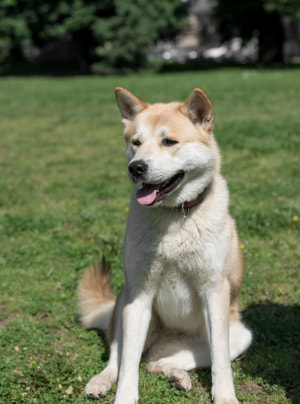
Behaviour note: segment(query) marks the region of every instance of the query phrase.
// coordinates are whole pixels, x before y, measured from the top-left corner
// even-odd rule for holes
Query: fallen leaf
[[[74,387],[70,386],[65,390],[65,394],[67,395],[71,395],[73,392],[73,388]]]
[[[24,377],[24,375],[21,371],[17,370],[14,370],[13,373],[14,374]]]

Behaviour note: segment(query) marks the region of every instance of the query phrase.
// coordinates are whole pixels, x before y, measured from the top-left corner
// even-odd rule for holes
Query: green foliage
[[[299,291],[299,145],[299,99],[300,95],[299,70],[250,71],[241,69],[201,71],[176,74],[93,77],[58,79],[22,79],[10,78],[0,79],[0,163],[1,169],[0,192],[0,403],[91,403],[83,394],[83,387],[90,378],[104,368],[109,357],[105,339],[95,331],[88,331],[79,324],[76,314],[76,287],[86,267],[105,255],[112,264],[112,288],[116,294],[123,285],[122,264],[123,239],[131,189],[128,179],[121,122],[113,91],[117,84],[127,88],[146,102],[184,100],[194,87],[202,87],[213,100],[215,115],[215,135],[220,145],[223,158],[223,173],[230,187],[231,211],[237,223],[245,264],[245,271],[241,297],[242,316],[254,334],[254,343],[248,352],[232,364],[238,400],[247,404],[293,404],[299,401]],[[140,371],[140,389],[141,403],[157,404],[182,403],[210,403],[211,376],[209,368],[191,372],[193,388],[190,392],[177,391],[162,375],[148,375],[142,363]],[[116,388],[101,400],[101,404],[112,403]]]
[[[0,3],[0,17],[1,21],[0,30],[0,36],[3,44],[0,48],[0,61],[5,61],[7,60],[16,61],[20,60],[34,52],[44,45],[54,40],[64,38],[68,34],[72,35],[76,34],[85,36],[86,32],[90,32],[86,39],[91,39],[90,26],[97,15],[102,10],[102,6],[92,1],[75,0],[73,1],[56,1],[40,2],[37,0],[7,0]]]
[[[299,21],[300,19],[300,8],[299,1],[297,0],[264,0],[264,8],[269,12],[278,11],[281,15],[288,16],[293,20],[295,21]]]
[[[31,57],[38,52],[40,48],[54,40],[69,38],[75,45],[80,58],[85,65],[90,65],[97,60],[101,65],[95,65],[94,70],[103,66],[109,66],[113,68],[129,68],[136,70],[146,65],[148,49],[157,39],[173,37],[182,28],[185,18],[185,7],[180,0],[153,1],[117,0],[113,1],[103,0],[96,2],[92,0],[65,0],[45,1],[41,2],[37,0],[5,0],[0,2],[0,62],[17,61]]]
[[[165,39],[173,38],[184,25],[184,7],[182,3],[178,1],[150,1],[145,0],[131,1],[122,1],[120,0],[116,2],[116,15],[112,18],[105,20],[102,19],[97,21],[94,28],[97,36],[104,40],[102,46],[97,48],[97,54],[103,61],[99,64],[94,66],[94,70],[100,69],[103,64],[121,69],[131,68],[136,69],[146,66],[147,56],[150,47],[160,38]]]

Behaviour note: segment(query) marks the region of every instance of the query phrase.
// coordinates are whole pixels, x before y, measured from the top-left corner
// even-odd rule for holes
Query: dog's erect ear
[[[121,87],[117,87],[115,90],[116,99],[123,119],[128,120],[133,120],[138,113],[145,109],[145,108],[149,105],[140,100],[127,90]]]
[[[214,119],[212,103],[206,94],[203,90],[199,88],[195,88],[190,94],[181,108],[182,112],[186,115],[191,119],[193,123],[202,125],[205,130],[210,131],[213,129],[213,123]]]

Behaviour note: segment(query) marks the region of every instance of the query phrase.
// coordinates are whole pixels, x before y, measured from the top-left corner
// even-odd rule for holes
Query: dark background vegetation
[[[67,71],[77,73],[102,73],[138,71],[149,67],[148,55],[150,48],[156,45],[158,41],[167,41],[174,40],[178,34],[188,27],[187,14],[195,1],[165,0],[104,0],[98,1],[90,0],[3,0],[0,3],[0,73],[18,70],[24,72],[29,69],[36,71],[43,66],[46,70]],[[214,2],[213,12],[214,22],[222,40],[227,40],[237,35],[245,41],[254,36],[258,37],[258,62],[265,64],[284,62],[283,47],[285,36],[283,20],[287,18],[291,21],[300,21],[300,8],[298,0],[219,0]]]

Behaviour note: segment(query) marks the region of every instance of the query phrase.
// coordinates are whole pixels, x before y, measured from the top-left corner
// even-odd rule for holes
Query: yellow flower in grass
[[[245,248],[245,245],[244,244],[240,244],[240,248],[243,249]]]
[[[95,242],[95,238],[91,238],[90,241],[90,242],[94,243]]]
[[[14,189],[14,186],[10,184],[9,186],[8,184],[8,190],[11,191]]]
[[[299,221],[299,217],[297,216],[293,216],[293,221]]]

